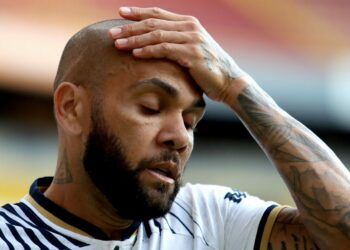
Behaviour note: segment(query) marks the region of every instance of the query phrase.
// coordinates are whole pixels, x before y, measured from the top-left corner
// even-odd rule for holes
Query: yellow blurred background
[[[235,58],[239,65],[252,75],[282,107],[314,130],[333,148],[346,165],[350,167],[350,24],[350,1],[340,0],[283,1],[211,0],[174,1],[168,0],[78,0],[72,1],[34,0],[22,1],[0,0],[0,204],[16,201],[26,194],[31,183],[37,177],[53,174],[56,163],[57,137],[52,111],[52,85],[60,56],[66,42],[73,34],[86,25],[105,19],[118,18],[117,9],[121,6],[157,6],[173,11],[196,16],[220,44]],[[187,181],[225,185],[246,190],[265,199],[271,199],[286,204],[293,204],[292,200],[277,173],[248,134],[226,108],[210,102],[207,114],[198,131],[195,150],[189,164],[186,177]]]

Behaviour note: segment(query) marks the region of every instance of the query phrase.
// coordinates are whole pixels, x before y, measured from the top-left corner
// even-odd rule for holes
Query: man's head
[[[91,25],[74,35],[65,48],[61,60],[55,82],[55,114],[59,126],[60,148],[70,165],[74,182],[86,188],[97,200],[110,203],[117,214],[125,218],[142,220],[160,216],[168,211],[178,191],[184,169],[193,147],[193,129],[204,114],[204,103],[202,94],[185,69],[172,62],[164,60],[142,60],[134,58],[131,53],[116,50],[112,40],[108,35],[108,30],[112,27],[124,24],[125,20],[110,20]]]

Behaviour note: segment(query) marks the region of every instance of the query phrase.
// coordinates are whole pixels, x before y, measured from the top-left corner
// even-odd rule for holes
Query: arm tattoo
[[[60,162],[55,175],[54,180],[53,178],[53,183],[58,184],[65,184],[72,183],[73,181],[73,179],[69,165],[67,157],[67,153],[65,152]]]
[[[297,250],[299,249],[299,237],[292,233],[291,235],[293,239],[295,248]]]
[[[249,85],[238,95],[237,100],[240,107],[238,113],[252,134],[265,151],[269,157],[276,165],[287,184],[299,209],[304,215],[303,223],[306,225],[312,236],[318,243],[323,242],[325,238],[329,239],[331,235],[335,235],[350,245],[350,201],[349,197],[350,187],[350,180],[348,172],[322,141],[304,126],[278,107],[276,103],[262,90],[257,86]],[[295,242],[294,247],[289,249],[318,249],[315,244],[305,246],[305,240],[295,234],[291,240]],[[270,245],[268,249],[287,249],[282,241],[277,245]]]
[[[346,237],[350,240],[350,202],[346,197],[342,197],[336,193],[332,193],[331,190],[327,190],[324,186],[315,184],[310,187],[309,180],[318,180],[320,174],[311,169],[300,171],[297,167],[292,165],[291,167],[292,177],[292,190],[298,194],[297,200],[304,208],[312,218],[321,223],[320,227],[324,226],[338,230]],[[330,183],[336,183],[340,181],[340,178],[336,175],[326,172],[322,177],[322,179]],[[329,223],[324,216],[324,212],[331,214],[337,219],[333,224]],[[332,201],[328,200],[332,197]],[[311,189],[311,191],[307,192]]]
[[[280,250],[284,249],[289,250],[309,250],[311,249],[316,250],[320,249],[318,247],[311,238],[305,227],[301,222],[297,211],[293,209],[293,212],[287,212],[280,216],[276,221],[273,228],[272,234],[270,240],[268,244],[268,249],[274,250],[276,249]]]
[[[278,114],[278,107],[272,99],[259,89],[251,87],[247,87],[238,97],[238,101],[244,113],[247,117],[253,131],[259,141],[267,146],[270,154],[276,160],[288,162],[312,162],[325,161],[329,160],[329,156],[326,150],[313,141],[314,139],[310,131],[299,131],[302,125],[284,113],[282,115]],[[298,146],[300,150],[290,150],[289,146],[291,142]],[[306,154],[300,154],[300,152],[307,152],[307,157],[303,156]]]
[[[213,57],[208,49],[206,44],[202,43],[204,44],[201,44],[201,48],[203,53],[204,60],[206,63],[208,70],[212,72],[215,71],[214,66],[212,64],[212,57]]]
[[[243,72],[235,62],[221,47],[214,43],[216,42],[211,40],[212,46],[216,47],[216,54],[214,54],[210,49],[209,51],[210,46],[206,43],[202,43],[200,47],[201,47],[203,55],[203,58],[206,64],[209,71],[214,72],[218,70],[222,72],[227,80],[227,81],[231,81],[235,80],[243,75]]]
[[[299,245],[297,242],[294,246],[295,247],[287,247],[286,242],[282,240],[279,247],[275,246],[274,245],[273,247],[271,242],[268,243],[268,250],[319,250],[320,248],[314,243],[312,243],[308,244],[305,238],[304,236],[303,239],[303,245]]]

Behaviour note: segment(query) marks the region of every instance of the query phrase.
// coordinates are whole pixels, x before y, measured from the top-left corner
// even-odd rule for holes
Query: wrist
[[[247,74],[246,74],[234,79],[230,79],[229,83],[228,83],[226,88],[224,91],[222,101],[225,104],[234,109],[238,105],[237,101],[237,97],[248,85],[252,84],[256,84],[254,79]]]

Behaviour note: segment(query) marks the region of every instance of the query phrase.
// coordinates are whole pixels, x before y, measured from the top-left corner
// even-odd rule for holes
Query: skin
[[[181,179],[187,161],[192,151],[193,145],[193,129],[202,117],[204,113],[204,104],[202,92],[194,83],[187,71],[176,63],[164,60],[143,60],[136,62],[129,54],[129,60],[123,60],[124,67],[119,67],[120,60],[111,59],[111,65],[115,65],[115,74],[108,79],[101,90],[103,98],[99,99],[100,111],[111,134],[118,135],[121,143],[125,148],[126,157],[131,166],[136,166],[142,159],[155,157],[166,151],[176,155],[179,159],[177,163],[169,161],[164,163],[176,168],[176,177]],[[123,218],[117,214],[104,195],[99,192],[88,177],[81,160],[84,151],[84,147],[91,128],[91,105],[94,103],[92,97],[95,93],[88,88],[75,85],[69,82],[63,82],[57,87],[54,97],[56,118],[59,126],[59,156],[57,170],[53,182],[45,192],[45,196],[70,212],[88,221],[101,229],[112,239],[120,239],[122,234],[131,224],[132,220]],[[141,173],[139,180],[152,199],[162,204],[174,188],[174,182],[161,180],[151,171],[146,170]],[[161,182],[166,192],[159,192],[157,186]],[[90,204],[82,209],[80,204]]]
[[[221,102],[230,107],[236,113],[279,172],[289,189],[298,209],[283,209],[278,216],[270,237],[269,249],[350,249],[350,176],[349,172],[328,146],[304,126],[285,112],[264,92],[252,78],[238,67],[234,61],[210,36],[195,17],[176,14],[157,8],[128,8],[124,7],[119,10],[120,15],[126,19],[138,21],[138,22],[109,30],[112,37],[115,41],[115,46],[120,50],[130,50],[136,58],[163,58],[171,60],[188,69],[191,76],[209,98]]]

